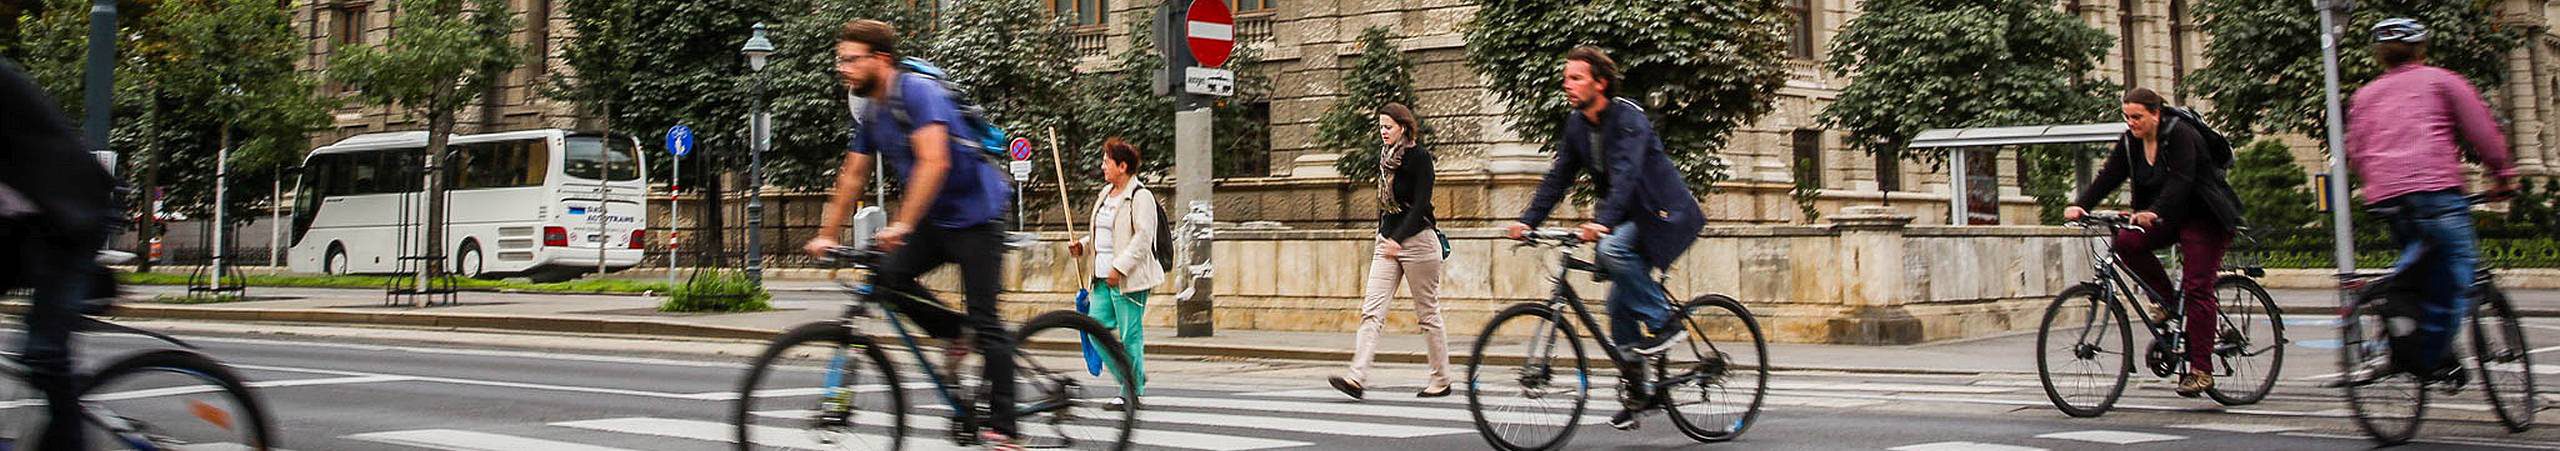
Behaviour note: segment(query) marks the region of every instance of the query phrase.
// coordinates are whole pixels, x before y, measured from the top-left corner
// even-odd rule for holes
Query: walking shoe
[[[1452,386],[1444,384],[1433,388],[1428,387],[1416,394],[1417,398],[1436,398],[1449,396],[1453,391]]]
[[[1104,410],[1112,412],[1120,412],[1135,408],[1136,403],[1125,397],[1116,397],[1104,406]]]
[[[1685,331],[1685,322],[1675,319],[1659,329],[1655,329],[1647,339],[1636,344],[1636,353],[1644,355],[1658,355],[1683,340],[1688,335]]]
[[[1356,400],[1365,399],[1365,388],[1358,382],[1353,381],[1341,376],[1334,376],[1328,379],[1332,386],[1346,395]]]
[[[1640,428],[1640,423],[1637,418],[1638,414],[1638,410],[1632,409],[1624,409],[1612,416],[1608,423],[1609,426],[1615,429],[1625,431],[1636,430]]]
[[[2182,397],[2196,398],[2214,387],[2215,381],[2211,374],[2199,373],[2191,373],[2184,376],[2180,381],[2175,391]]]
[[[979,436],[980,442],[986,445],[988,451],[1024,451],[1027,449],[1022,445],[1017,443],[1013,437],[994,431],[982,431]]]

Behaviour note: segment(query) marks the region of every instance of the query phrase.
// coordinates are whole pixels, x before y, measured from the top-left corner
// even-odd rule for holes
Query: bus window
[[[606,180],[606,170],[609,165],[611,172],[611,181],[629,181],[641,178],[636,156],[628,146],[617,146],[609,152],[600,137],[573,137],[567,140],[567,153],[563,156],[564,172],[571,177],[593,180]]]
[[[461,150],[455,153],[455,160],[447,164],[456,170],[448,179],[456,189],[477,189],[539,186],[543,183],[548,166],[537,150],[539,141],[526,140],[455,145]]]

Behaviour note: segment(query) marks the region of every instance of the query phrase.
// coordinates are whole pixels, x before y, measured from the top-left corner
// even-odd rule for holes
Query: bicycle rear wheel
[[[908,408],[905,392],[886,353],[867,337],[853,336],[843,323],[822,322],[802,325],[780,335],[753,361],[741,384],[732,412],[736,450],[816,449],[821,450],[898,450],[908,439],[906,415]],[[806,358],[826,366],[815,368],[788,366]]]
[[[1069,311],[1052,311],[1025,322],[1015,336],[1017,371],[1017,399],[1020,442],[1030,448],[1096,450],[1129,450],[1137,423],[1136,413],[1144,407],[1143,396],[1129,396],[1131,405],[1110,411],[1113,398],[1125,395],[1127,387],[1137,387],[1131,357],[1115,333],[1087,315]],[[1090,338],[1103,363],[1099,375],[1087,370],[1078,337]]]
[[[2405,443],[2414,436],[2422,420],[2428,395],[2423,384],[2411,373],[2399,372],[2366,384],[2348,384],[2344,387],[2354,422],[2376,441],[2385,444]],[[2390,358],[2390,317],[2384,314],[2382,292],[2388,288],[2373,287],[2356,294],[2355,307],[2340,321],[2342,377],[2353,377],[2366,362]],[[2413,323],[2403,328],[2415,328]]]
[[[1665,352],[1661,365],[1656,365],[1657,380],[1667,381],[1661,388],[1667,410],[1675,426],[1690,438],[1703,442],[1719,442],[1733,440],[1747,431],[1759,415],[1767,391],[1768,367],[1766,341],[1754,316],[1733,298],[1711,294],[1698,297],[1683,307],[1677,320],[1684,321],[1689,338],[1685,350],[1676,349]]]
[[[2474,311],[2470,318],[2471,355],[2483,391],[2500,421],[2510,432],[2522,432],[2531,428],[2541,404],[2536,395],[2537,388],[2530,346],[2516,313],[2502,291],[2491,285],[2478,286],[2474,299]]]
[[[1496,315],[1479,336],[1470,353],[1464,386],[1469,410],[1478,431],[1494,449],[1508,451],[1557,449],[1570,439],[1590,400],[1590,368],[1575,330],[1558,313],[1539,304],[1521,304]],[[1488,348],[1498,341],[1520,343],[1522,350],[1521,359],[1514,365],[1488,361]],[[1556,353],[1561,348],[1570,352],[1570,356]]]
[[[2122,307],[2101,297],[2100,285],[2084,284],[2067,289],[2055,298],[2045,311],[2037,336],[2037,364],[2043,388],[2054,406],[2071,417],[2094,417],[2106,413],[2122,395],[2133,364],[2131,326]]]
[[[88,443],[93,449],[226,449],[267,450],[274,446],[267,416],[259,399],[231,369],[201,354],[183,350],[167,349],[143,352],[118,359],[97,373],[82,394],[91,434]]]
[[[2254,404],[2264,399],[2279,379],[2287,344],[2280,308],[2254,280],[2240,276],[2225,276],[2217,282],[2216,293],[2220,314],[2214,355],[2223,372],[2220,382],[2206,393],[2218,403],[2229,406]]]

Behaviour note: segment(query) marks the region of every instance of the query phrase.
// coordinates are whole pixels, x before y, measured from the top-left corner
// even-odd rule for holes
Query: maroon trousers
[[[2131,272],[2157,296],[2178,296],[2184,303],[2185,348],[2191,372],[2206,373],[2212,371],[2212,351],[2215,345],[2219,310],[2214,291],[2224,255],[2232,239],[2231,230],[2209,216],[2202,216],[2177,223],[2161,222],[2144,232],[2122,231],[2113,238],[2112,249]],[[2183,260],[2182,276],[2179,285],[2183,292],[2173,292],[2161,262],[2153,252],[2175,244]]]

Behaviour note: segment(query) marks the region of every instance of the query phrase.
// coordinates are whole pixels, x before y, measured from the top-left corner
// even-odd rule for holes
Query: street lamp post
[[[751,119],[751,139],[747,208],[747,238],[746,273],[751,282],[760,285],[763,266],[762,237],[763,212],[762,193],[762,169],[761,156],[768,149],[770,141],[770,119],[765,100],[765,78],[762,71],[775,48],[767,37],[767,26],[761,22],[754,25],[751,37],[741,49],[755,75],[753,95],[753,115]]]
[[[111,175],[115,173],[117,156],[109,146],[109,134],[112,123],[112,108],[111,97],[114,74],[118,13],[116,0],[93,0],[90,15],[90,31],[87,47],[84,94],[84,131],[94,157],[104,164]]]

